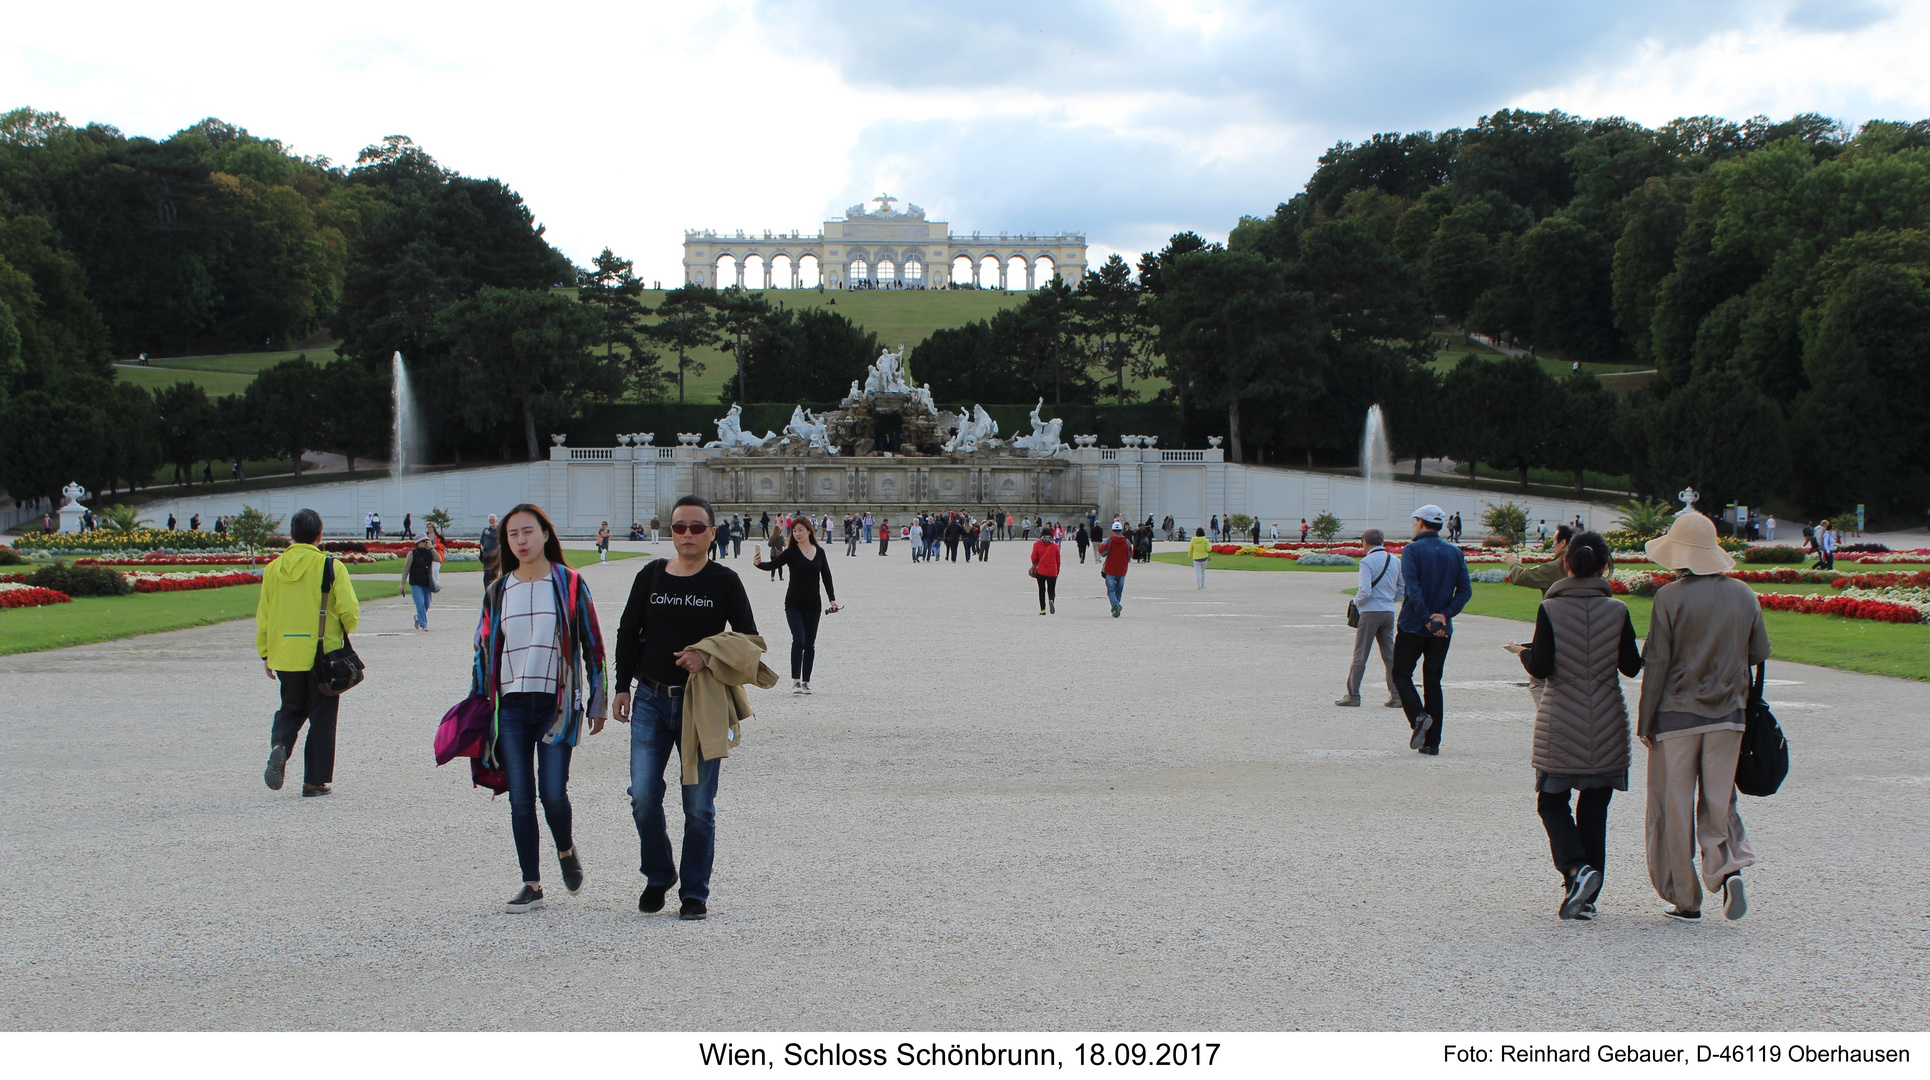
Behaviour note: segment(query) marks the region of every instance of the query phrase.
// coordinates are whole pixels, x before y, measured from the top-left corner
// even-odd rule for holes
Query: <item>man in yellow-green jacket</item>
[[[323,523],[314,509],[301,509],[290,520],[289,533],[293,543],[265,568],[256,617],[256,646],[269,678],[280,682],[280,705],[271,728],[271,751],[263,777],[270,790],[281,790],[288,758],[304,722],[310,726],[304,749],[304,797],[327,795],[332,784],[339,698],[322,693],[314,676],[326,556],[317,546]],[[336,564],[328,594],[324,649],[337,650],[359,623],[359,603],[345,565]]]

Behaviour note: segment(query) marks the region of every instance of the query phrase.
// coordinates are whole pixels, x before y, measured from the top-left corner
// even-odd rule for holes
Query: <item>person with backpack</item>
[[[315,510],[303,508],[290,517],[290,544],[263,572],[256,614],[256,648],[269,678],[280,683],[280,704],[271,726],[271,750],[263,776],[268,789],[279,791],[283,786],[286,766],[304,722],[309,727],[304,747],[303,797],[325,796],[332,790],[339,698],[325,692],[315,670],[321,655],[342,648],[359,622],[359,603],[349,574],[316,546],[322,534],[322,520]]]
[[[540,507],[525,502],[504,514],[498,534],[504,574],[486,588],[475,640],[471,694],[490,698],[493,718],[481,762],[502,771],[523,887],[506,903],[506,911],[520,914],[545,904],[540,873],[536,803],[540,797],[568,894],[578,894],[586,878],[573,837],[573,814],[567,791],[571,758],[587,716],[590,735],[600,733],[609,714],[603,637],[591,594],[581,575],[566,564],[553,526]]]
[[[1637,734],[1648,751],[1646,845],[1650,878],[1660,898],[1674,905],[1664,914],[1679,921],[1700,919],[1702,888],[1694,860],[1700,848],[1702,882],[1722,896],[1724,917],[1738,920],[1748,911],[1741,872],[1755,861],[1737,810],[1736,769],[1741,750],[1753,668],[1772,654],[1757,594],[1744,583],[1725,576],[1736,563],[1719,545],[1713,521],[1694,511],[1679,514],[1666,535],[1647,542],[1644,549],[1653,562],[1680,575],[1656,592],[1644,651]]]
[[[1037,582],[1041,615],[1056,614],[1056,581],[1061,569],[1061,550],[1057,538],[1048,531],[1042,534],[1032,547],[1029,573]]]
[[[622,618],[615,648],[616,675],[615,718],[631,725],[630,800],[641,848],[641,870],[647,883],[638,900],[641,913],[661,912],[669,886],[680,883],[680,920],[706,919],[716,840],[716,797],[722,756],[705,753],[696,716],[686,733],[686,692],[694,676],[708,668],[709,658],[698,646],[723,636],[727,625],[742,644],[763,651],[748,596],[739,575],[707,557],[715,529],[715,513],[706,499],[686,494],[674,504],[670,525],[675,558],[654,560],[637,574]],[[681,868],[674,859],[662,804],[667,788],[663,773],[674,748],[681,755],[684,826]]]
[[[417,541],[407,557],[401,576],[403,584],[407,586],[413,599],[415,607],[414,625],[420,630],[427,632],[427,615],[433,594],[439,589],[435,572],[440,560],[432,539],[426,535]]]
[[[1568,539],[1561,562],[1566,576],[1549,584],[1537,613],[1535,635],[1527,646],[1509,643],[1530,676],[1544,684],[1537,698],[1532,758],[1536,774],[1537,805],[1564,888],[1557,915],[1563,920],[1592,919],[1605,872],[1607,811],[1615,790],[1627,791],[1630,750],[1628,715],[1618,676],[1636,677],[1643,664],[1627,605],[1614,597],[1607,575],[1613,564],[1607,542],[1599,533],[1586,532]],[[1577,793],[1571,811],[1570,791]]]
[[[1334,702],[1337,707],[1357,707],[1361,705],[1360,689],[1369,657],[1377,644],[1382,659],[1388,695],[1385,706],[1398,708],[1401,703],[1394,684],[1395,624],[1403,593],[1403,578],[1399,559],[1385,549],[1383,530],[1370,528],[1363,531],[1362,544],[1367,550],[1359,564],[1354,610],[1356,614],[1356,640],[1344,697]]]

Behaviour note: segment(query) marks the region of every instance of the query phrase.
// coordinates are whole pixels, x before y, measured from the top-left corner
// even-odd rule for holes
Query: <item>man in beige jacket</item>
[[[1748,910],[1740,871],[1754,862],[1736,806],[1735,773],[1740,750],[1753,666],[1765,660],[1771,651],[1759,603],[1747,584],[1723,576],[1735,561],[1719,547],[1713,522],[1697,511],[1679,515],[1667,535],[1648,542],[1646,552],[1658,565],[1683,572],[1680,578],[1657,591],[1645,646],[1637,733],[1648,750],[1646,843],[1651,881],[1661,897],[1675,906],[1665,914],[1680,920],[1700,919],[1702,893],[1693,859],[1700,848],[1703,882],[1722,895],[1725,918],[1740,919]]]

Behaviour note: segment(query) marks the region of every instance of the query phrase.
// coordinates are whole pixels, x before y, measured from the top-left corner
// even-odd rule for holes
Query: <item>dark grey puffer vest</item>
[[[1550,586],[1543,604],[1554,636],[1555,667],[1545,686],[1535,721],[1533,763],[1535,769],[1554,775],[1591,776],[1628,769],[1631,757],[1629,721],[1618,672],[1623,627],[1628,617],[1626,605],[1612,596],[1610,582],[1603,578],[1563,578]]]

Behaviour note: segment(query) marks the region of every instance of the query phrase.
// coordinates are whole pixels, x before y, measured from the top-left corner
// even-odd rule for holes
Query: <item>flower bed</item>
[[[97,530],[85,533],[41,533],[24,536],[14,546],[21,551],[42,551],[61,554],[115,552],[234,550],[236,545],[231,537],[211,532],[169,531],[148,528],[125,531]],[[272,538],[286,545],[286,538]]]
[[[1859,555],[1853,560],[1857,563],[1879,565],[1901,563],[1930,563],[1930,549],[1921,548],[1876,554]]]
[[[257,574],[245,572],[221,573],[202,573],[190,572],[168,573],[150,573],[135,571],[124,575],[132,581],[138,593],[152,593],[199,590],[237,585],[258,584],[263,579]]]
[[[77,558],[73,561],[75,566],[199,566],[260,565],[279,557],[279,552],[256,554],[252,559],[246,554],[227,553],[189,554],[156,551],[138,555]],[[354,554],[334,554],[339,562],[353,564],[377,562],[374,556]]]
[[[1832,584],[1840,575],[1830,572],[1810,569],[1781,568],[1772,570],[1741,570],[1729,572],[1726,576],[1750,583],[1767,584]]]
[[[1824,596],[1760,593],[1757,599],[1764,610],[1833,615],[1839,617],[1896,623],[1917,624],[1926,621],[1926,608],[1881,596],[1862,596],[1849,594]]]
[[[33,586],[13,581],[0,582],[0,609],[36,607],[71,602],[71,596],[55,590]]]

